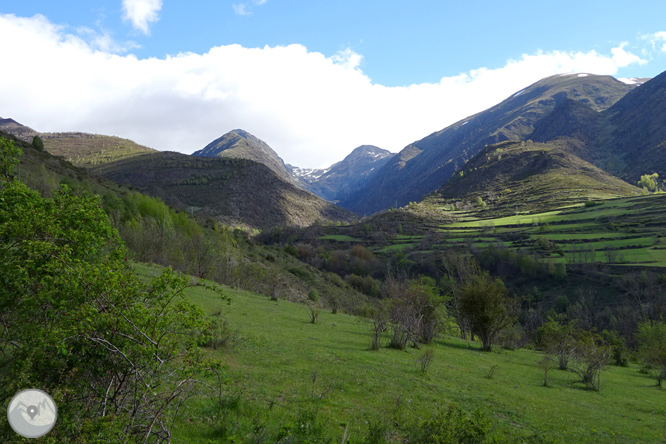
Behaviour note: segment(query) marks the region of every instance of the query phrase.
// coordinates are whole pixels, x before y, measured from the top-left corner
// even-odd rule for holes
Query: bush
[[[308,294],[308,297],[310,301],[314,302],[318,302],[320,299],[320,297],[318,292],[316,289],[312,289]]]
[[[637,337],[639,345],[639,355],[648,365],[656,371],[657,385],[661,387],[663,382],[666,378],[666,322],[644,322],[639,325]]]
[[[283,427],[277,437],[277,443],[320,443],[324,444],[333,442],[332,438],[325,436],[325,429],[324,424],[320,419],[317,410],[302,410],[299,414],[294,423]]]
[[[498,436],[493,436],[491,422],[482,411],[477,410],[469,414],[465,412],[455,404],[451,404],[446,410],[441,410],[435,415],[422,423],[415,429],[409,442],[417,444],[454,444],[458,443],[475,444],[490,442],[499,443],[504,441]]]
[[[288,269],[289,273],[290,273],[297,277],[301,279],[306,280],[310,278],[310,274],[306,271],[298,267],[291,267]]]
[[[10,180],[0,191],[0,272],[4,284],[0,288],[0,315],[4,329],[0,339],[0,350],[12,350],[0,356],[0,399],[8,399],[22,387],[38,387],[52,394],[59,408],[59,425],[49,435],[52,442],[159,442],[170,433],[172,407],[187,399],[194,389],[197,373],[208,365],[199,346],[208,340],[209,324],[202,310],[187,301],[183,291],[191,285],[189,279],[168,269],[159,277],[147,283],[139,279],[126,264],[126,250],[116,231],[110,225],[97,197],[73,195],[65,186],[46,200],[17,180]],[[0,172],[11,154],[0,139]],[[7,436],[6,425],[0,425],[0,436]]]

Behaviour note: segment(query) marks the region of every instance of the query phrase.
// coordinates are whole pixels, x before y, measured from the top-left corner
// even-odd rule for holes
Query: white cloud
[[[242,16],[248,16],[253,14],[252,10],[251,5],[259,6],[264,5],[269,0],[252,0],[250,1],[246,1],[242,3],[232,4],[232,7],[235,13]]]
[[[328,57],[299,45],[257,48],[246,48],[236,45],[216,47],[204,54],[189,53],[163,58],[138,59],[135,55],[115,55],[100,44],[94,45],[39,16],[28,18],[0,14],[0,41],[14,42],[3,47],[3,58],[13,61],[14,68],[0,70],[0,116],[13,118],[40,131],[84,131],[125,137],[155,148],[191,153],[233,128],[242,128],[267,142],[289,163],[304,167],[325,167],[341,159],[357,146],[370,143],[396,152],[410,143],[497,103],[544,77],[559,73],[580,72],[615,75],[620,67],[642,62],[621,45],[607,54],[557,51],[526,54],[496,69],[481,68],[433,82],[402,87],[388,87],[373,83],[360,69],[362,56],[349,49]],[[36,61],[49,71],[19,68],[34,66]]]
[[[349,70],[354,70],[359,68],[361,63],[363,59],[362,55],[358,54],[349,48],[339,51],[330,58],[332,62],[341,66]]]
[[[92,49],[104,52],[120,54],[128,52],[139,47],[137,43],[132,41],[120,42],[114,39],[110,33],[106,31],[99,31],[86,27],[81,27],[77,29],[78,36],[85,40]]]
[[[652,43],[655,48],[657,48],[663,52],[666,52],[666,31],[661,31],[663,32],[659,32],[652,34],[649,38],[650,42]]]
[[[244,16],[250,15],[253,13],[248,9],[246,4],[232,4],[232,7],[235,13],[239,15]]]
[[[159,15],[158,15],[162,8],[162,0],[122,0],[123,14],[123,19],[131,22],[134,28],[140,30],[145,34],[149,34],[149,24],[159,21]]]
[[[613,63],[618,67],[625,67],[634,64],[644,65],[647,61],[632,53],[628,52],[624,49],[628,44],[628,42],[624,42],[618,47],[612,48],[611,51]]]

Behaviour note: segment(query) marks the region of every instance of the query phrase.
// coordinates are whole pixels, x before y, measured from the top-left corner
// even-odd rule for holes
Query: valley
[[[210,440],[229,440],[243,432],[254,438],[278,435],[280,425],[312,427],[310,439],[318,440],[330,435],[339,441],[345,432],[352,442],[378,432],[394,440],[414,434],[420,418],[428,418],[454,404],[468,411],[480,410],[490,417],[495,437],[509,437],[508,442],[661,442],[665,437],[663,391],[655,390],[652,381],[634,364],[624,367],[609,366],[602,376],[602,390],[591,394],[568,372],[553,370],[549,387],[543,387],[543,368],[539,366],[540,352],[528,349],[506,350],[490,353],[479,352],[473,343],[446,335],[427,346],[402,352],[386,348],[376,352],[370,349],[372,320],[323,311],[318,324],[310,324],[304,311],[297,304],[281,301],[276,304],[257,294],[227,289],[232,305],[221,304],[205,292],[191,292],[189,297],[215,318],[227,320],[230,346],[211,352],[229,361],[229,384],[224,388],[227,401],[217,410],[212,396],[187,408],[175,432],[179,440],[202,444]],[[428,350],[433,353],[432,363],[424,373],[418,361]],[[158,274],[160,269],[138,264],[136,269],[143,275]]]
[[[486,442],[666,442],[663,382],[666,378],[666,172],[663,151],[666,141],[666,72],[652,79],[631,83],[600,75],[554,75],[524,88],[493,107],[444,128],[393,153],[372,145],[362,145],[328,168],[306,169],[287,164],[268,144],[243,129],[230,130],[191,155],[156,150],[116,137],[75,132],[41,133],[10,119],[0,119],[1,154],[0,223],[2,286],[0,316],[7,326],[0,337],[0,374],[11,382],[1,394],[6,398],[19,382],[18,369],[26,368],[25,382],[49,384],[67,420],[54,436],[64,442],[106,442],[122,436],[136,443],[149,436],[157,442],[365,442],[369,443]]]

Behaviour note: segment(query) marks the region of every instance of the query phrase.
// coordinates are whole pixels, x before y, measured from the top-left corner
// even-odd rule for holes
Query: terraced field
[[[456,246],[483,248],[493,246],[536,253],[545,260],[573,264],[591,262],[618,265],[630,265],[666,267],[666,194],[651,195],[604,200],[570,206],[542,213],[520,214],[491,219],[478,218],[472,213],[442,210],[443,219],[448,218],[451,222],[441,224],[437,229],[442,238],[427,248],[434,249]],[[375,249],[379,253],[386,253],[398,249],[416,248],[424,236],[402,236],[398,235],[392,244]]]

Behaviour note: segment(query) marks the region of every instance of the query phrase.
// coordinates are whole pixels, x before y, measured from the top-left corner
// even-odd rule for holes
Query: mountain
[[[192,153],[192,156],[203,157],[217,157],[243,159],[251,160],[265,165],[269,168],[277,175],[284,180],[291,183],[297,184],[297,182],[288,171],[283,161],[271,147],[263,141],[249,133],[240,129],[235,129],[225,134],[207,145],[202,149]]]
[[[573,140],[559,140],[546,143],[508,141],[488,146],[467,162],[462,169],[431,197],[443,199],[445,203],[471,206],[484,209],[484,216],[510,214],[516,212],[538,212],[595,199],[606,199],[640,194],[641,190],[609,174],[574,154],[580,142]]]
[[[26,142],[31,142],[34,136],[39,136],[43,141],[45,150],[56,156],[61,156],[68,161],[77,166],[88,168],[99,164],[150,152],[156,152],[156,150],[140,145],[130,140],[112,136],[108,136],[78,132],[50,133],[40,133],[11,119],[0,119],[0,131],[13,135]]]
[[[666,73],[663,73],[627,94],[610,108],[601,112],[596,112],[584,103],[570,100],[563,102],[554,109],[552,113],[537,124],[531,138],[536,141],[545,142],[556,140],[575,139],[584,145],[584,150],[577,153],[601,168],[624,179],[634,185],[643,174],[657,173],[663,178],[666,173]]]
[[[45,195],[49,195],[61,183],[66,183],[70,188],[83,189],[93,193],[102,195],[109,194],[120,195],[126,192],[111,181],[93,174],[88,170],[71,164],[61,157],[52,155],[47,151],[40,151],[34,148],[31,144],[19,138],[15,135],[0,131],[0,136],[15,141],[16,145],[23,151],[19,165],[14,169],[17,176],[30,187]]]
[[[353,213],[328,202],[282,178],[264,164],[247,159],[192,156],[171,152],[156,152],[95,166],[92,171],[119,184],[133,187],[146,194],[159,197],[169,205],[215,219],[226,224],[262,229],[278,226],[308,226],[318,221],[353,221],[357,219]]]
[[[1,131],[7,134],[11,134],[15,136],[19,139],[27,142],[31,142],[34,136],[39,134],[38,132],[29,127],[25,126],[10,118],[0,118],[0,131]]]
[[[363,145],[356,148],[341,161],[326,169],[305,169],[287,165],[288,171],[303,183],[305,188],[325,199],[334,202],[341,200],[361,189],[373,175],[382,168],[395,154],[372,145]]]
[[[603,151],[614,155],[621,161],[616,170],[623,178],[635,184],[642,174],[659,173],[661,178],[666,178],[666,71],[629,93],[604,113],[607,122],[604,132],[599,135],[598,143]],[[608,133],[610,137],[603,137]]]
[[[360,214],[369,214],[394,206],[401,206],[411,201],[418,201],[425,195],[443,185],[469,159],[486,146],[509,140],[520,141],[529,139],[539,121],[550,115],[556,107],[568,98],[586,105],[595,112],[603,111],[611,107],[629,92],[637,87],[637,83],[627,84],[610,77],[584,74],[568,74],[548,77],[518,92],[492,108],[462,120],[442,130],[409,145],[396,155],[369,180],[363,189],[341,200],[339,204]]]

